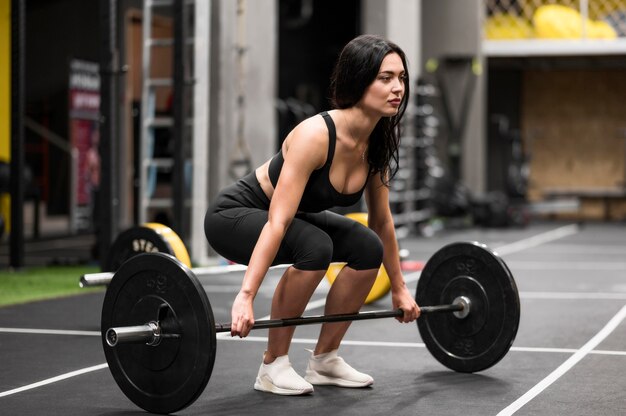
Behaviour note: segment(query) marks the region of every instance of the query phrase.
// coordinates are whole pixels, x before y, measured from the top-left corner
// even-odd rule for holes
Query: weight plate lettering
[[[128,229],[119,234],[110,248],[102,268],[103,271],[116,271],[126,261],[132,257],[142,253],[159,252],[170,254],[176,257],[184,264],[189,267],[191,266],[188,253],[178,235],[168,227],[161,224],[153,223],[148,223],[141,226],[136,226]]]

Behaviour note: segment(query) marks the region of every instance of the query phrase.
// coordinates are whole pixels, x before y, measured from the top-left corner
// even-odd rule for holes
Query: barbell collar
[[[109,284],[114,274],[115,273],[109,272],[102,272],[100,273],[91,273],[82,275],[79,281],[79,287],[83,288],[90,287],[101,286],[105,286]]]
[[[465,318],[469,315],[471,308],[471,299],[466,296],[459,296],[453,300],[453,304],[460,304],[464,307],[459,311],[452,312],[454,316],[460,319],[464,319]]]
[[[146,324],[136,326],[116,327],[107,329],[105,336],[108,346],[114,347],[119,344],[140,343],[145,343],[146,345],[155,346],[159,344],[161,340],[161,329],[159,323],[152,321]]]

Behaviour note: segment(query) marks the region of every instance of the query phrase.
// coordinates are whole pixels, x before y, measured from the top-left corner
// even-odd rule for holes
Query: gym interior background
[[[154,221],[169,225],[181,236],[196,265],[213,261],[200,225],[209,202],[219,189],[274,154],[288,130],[302,119],[328,108],[327,92],[330,70],[342,45],[359,33],[377,33],[396,41],[408,54],[412,84],[411,106],[406,117],[398,178],[392,185],[391,202],[400,235],[431,235],[442,227],[492,226],[517,228],[537,219],[623,222],[626,216],[626,37],[626,0],[501,1],[497,0],[256,0],[169,1],[147,0],[0,0],[0,212],[2,216],[1,265],[17,267],[30,264],[22,245],[42,240],[88,238],[88,258],[98,262],[119,232],[139,223]],[[93,167],[101,166],[100,175],[93,174]]]

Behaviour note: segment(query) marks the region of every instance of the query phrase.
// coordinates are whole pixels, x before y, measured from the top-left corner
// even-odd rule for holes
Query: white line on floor
[[[90,372],[100,370],[109,366],[105,363],[75,371],[51,378],[25,386],[0,393],[0,397],[3,397],[29,390]],[[421,343],[401,342],[367,341],[349,340],[343,340],[341,345],[348,346],[382,347],[391,348],[425,348],[425,344]],[[551,353],[571,354],[581,350],[572,349],[556,348],[514,347],[513,347],[509,351],[522,352]],[[250,342],[267,342],[267,337],[262,337],[250,336],[244,339],[234,338],[227,336],[218,336],[219,340]],[[587,352],[590,354],[601,355],[626,356],[626,351],[595,350]],[[309,344],[313,345],[318,341],[315,339],[294,338],[291,343],[300,344]]]
[[[617,293],[595,292],[520,292],[519,294],[521,299],[538,299],[561,300],[626,300],[626,293],[622,293],[616,292]]]
[[[576,224],[566,225],[540,234],[498,247],[494,250],[501,256],[528,249],[578,233],[581,228]]]
[[[593,293],[581,292],[520,292],[520,298],[525,299],[552,300],[626,300],[626,293],[613,293],[597,292]],[[85,336],[101,336],[100,331],[88,331],[66,330],[50,329],[28,328],[16,328],[0,327],[0,333],[32,334],[41,335]],[[325,299],[323,298],[310,302],[304,310],[308,311],[323,307],[325,304]],[[228,332],[217,334],[218,338],[229,338]],[[261,320],[270,319],[269,315],[261,318]]]
[[[3,392],[0,392],[0,397],[4,397],[43,386],[67,379],[73,377],[87,373],[103,369],[109,366],[105,363],[90,367],[89,367],[74,371],[54,377],[35,383],[14,389]]]
[[[597,334],[567,360],[549,375],[510,405],[499,413],[498,416],[508,416],[512,415],[530,401],[540,394],[579,362],[597,346],[608,336],[612,333],[617,326],[626,318],[626,306],[624,306]]]
[[[580,227],[576,224],[572,224],[541,233],[512,243],[497,247],[493,250],[500,256],[510,254],[531,248],[553,241],[578,233],[580,231]],[[416,272],[405,276],[406,284],[411,283],[419,280],[421,272]]]
[[[341,344],[342,345],[396,348],[425,348],[425,343],[403,342],[369,341],[347,340],[343,340]],[[563,348],[522,347],[511,347],[509,351],[516,352],[551,353],[566,354],[572,354],[577,352],[577,349]],[[267,342],[267,337],[249,336],[243,339],[237,338],[225,337],[221,337],[222,340],[249,342]],[[626,351],[595,350],[588,353],[598,355],[626,356]],[[291,343],[302,344],[315,344],[318,339],[294,338]]]
[[[594,261],[562,261],[558,262],[550,261],[512,261],[506,263],[513,270],[544,270],[591,271],[626,271],[626,262]]]
[[[626,252],[626,245],[619,245],[615,244],[605,245],[595,243],[591,246],[586,244],[585,245],[581,244],[566,243],[558,244],[558,243],[542,249],[542,254],[559,255],[563,254],[572,255],[577,255],[581,254],[586,255],[590,255],[594,254],[601,255],[620,255]]]
[[[4,328],[0,327],[0,333],[15,333],[30,334],[53,335],[66,335],[89,336],[99,336],[102,334],[98,331],[87,331],[65,330],[44,329],[16,328]]]
[[[544,292],[524,291],[519,293],[520,298],[525,299],[539,299],[562,300],[626,300],[626,292]],[[233,286],[216,291],[206,290],[210,293],[237,293],[241,286]],[[409,285],[419,280],[419,271],[405,276],[405,280],[408,286]],[[327,292],[324,290],[315,292],[321,294]],[[2,332],[2,328],[0,328],[0,332]],[[205,285],[205,291],[207,288]]]
[[[605,355],[622,356],[626,356],[626,351],[618,351],[600,350],[594,350],[590,352],[590,354],[599,355]]]
[[[553,348],[531,347],[513,347],[509,350],[519,352],[549,353],[556,353],[573,354],[577,352],[577,349],[563,348]],[[589,354],[600,355],[622,356],[626,356],[626,351],[599,350],[594,350],[589,352]]]
[[[85,331],[63,330],[40,329],[20,328],[4,328],[0,327],[0,333],[13,333],[26,334],[49,335],[89,336],[98,337],[102,335],[99,331]],[[382,342],[371,341],[344,340],[345,345],[353,345],[376,346],[388,347],[390,346],[412,348],[416,347],[420,348],[425,346],[423,343]],[[575,353],[577,349],[555,348],[531,347],[512,347],[510,351],[527,352],[569,353]],[[607,355],[626,356],[626,351],[593,350],[591,354]],[[267,342],[267,337],[258,337],[250,336],[242,340],[262,342]],[[324,302],[322,298],[309,304],[308,309],[314,309]],[[226,333],[219,333],[216,338],[231,340],[239,340],[239,338],[232,338]],[[302,343],[316,343],[315,339],[294,339],[293,342]],[[269,317],[264,317],[261,319],[269,319]]]

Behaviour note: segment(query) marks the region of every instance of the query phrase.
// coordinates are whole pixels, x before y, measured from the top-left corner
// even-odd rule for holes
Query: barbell
[[[174,257],[163,253],[147,253],[135,256],[126,261],[114,275],[105,294],[101,320],[102,343],[109,368],[116,382],[125,395],[140,408],[150,412],[164,414],[176,412],[192,404],[204,391],[212,374],[216,353],[216,333],[230,331],[230,323],[215,323],[209,299],[194,272]],[[500,361],[509,350],[517,333],[520,316],[519,296],[513,276],[498,255],[479,243],[451,243],[440,249],[427,261],[418,281],[415,298],[423,313],[416,323],[423,342],[435,359],[452,370],[469,373],[485,370]],[[296,317],[256,321],[253,330],[320,323],[399,317],[404,313],[400,310],[384,310],[349,314]]]

